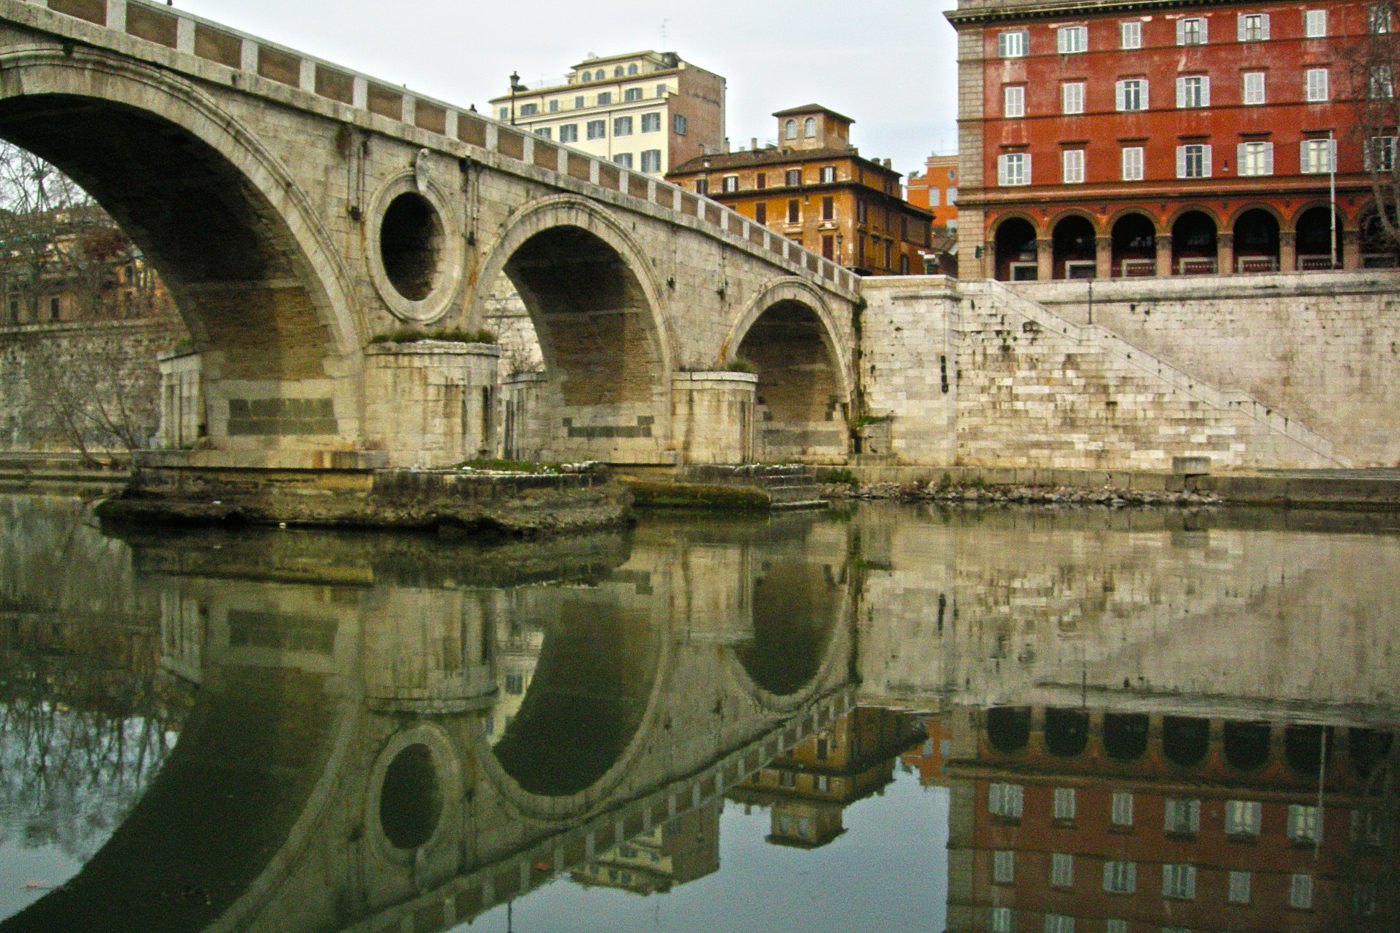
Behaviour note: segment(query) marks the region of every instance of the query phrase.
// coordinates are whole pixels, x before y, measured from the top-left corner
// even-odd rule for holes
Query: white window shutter
[[[997,158],[997,182],[999,186],[1005,186],[1007,183],[1007,159],[1005,155],[999,155]]]
[[[1247,146],[1249,145],[1245,143],[1237,143],[1236,148],[1236,164],[1238,173],[1243,174],[1246,158]]]
[[[1246,27],[1247,21],[1246,14],[1242,13],[1237,13],[1237,41],[1242,42],[1246,41],[1247,37],[1247,32]]]
[[[1212,145],[1208,144],[1202,146],[1203,156],[1203,167],[1202,176],[1207,178],[1212,177],[1213,160],[1212,155]],[[1196,807],[1200,806],[1197,802]]]
[[[1273,166],[1273,142],[1266,142],[1264,145],[1264,163],[1263,170],[1266,175],[1272,175],[1274,171]]]
[[[1201,107],[1210,107],[1210,80],[1209,76],[1202,76],[1202,84]]]
[[[1023,183],[1028,185],[1032,183],[1032,155],[1028,152],[1024,154],[1023,164],[1024,166]]]
[[[1186,107],[1186,80],[1183,76],[1176,79],[1176,107],[1179,109]]]
[[[1185,177],[1186,167],[1186,147],[1179,144],[1176,148],[1176,176],[1179,178]]]
[[[1148,79],[1144,78],[1141,82],[1140,106],[1140,109],[1145,111],[1150,108],[1149,97],[1149,84]]]
[[[1121,111],[1125,110],[1125,82],[1122,80],[1118,80],[1115,85],[1115,104],[1116,110]]]
[[[1262,40],[1268,40],[1270,37],[1270,17],[1268,13],[1262,14],[1261,21],[1261,29],[1260,36]]]
[[[1185,19],[1178,19],[1176,25],[1176,40],[1179,45],[1184,43],[1185,39]]]
[[[1299,146],[1299,164],[1301,172],[1307,172],[1309,169],[1308,163],[1309,145],[1309,141],[1305,139],[1300,141]]]

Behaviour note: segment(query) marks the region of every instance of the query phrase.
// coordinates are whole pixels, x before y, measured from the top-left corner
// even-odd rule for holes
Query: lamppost
[[[515,96],[517,92],[527,90],[527,88],[519,83],[519,74],[514,70],[510,76],[510,124],[515,125],[516,121]]]

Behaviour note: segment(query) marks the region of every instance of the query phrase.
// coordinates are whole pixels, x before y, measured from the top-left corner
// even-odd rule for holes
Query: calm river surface
[[[883,504],[748,520],[648,515],[630,532],[488,548],[421,537],[289,530],[103,534],[77,498],[0,495],[0,931],[391,931],[1026,931],[1056,933],[1400,931],[1400,518],[1247,511],[952,510]]]

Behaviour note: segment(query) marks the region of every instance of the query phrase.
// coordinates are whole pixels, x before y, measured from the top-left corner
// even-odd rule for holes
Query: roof
[[[855,120],[819,104],[813,103],[786,109],[774,112],[772,116],[779,117],[804,113],[821,112],[834,116],[848,123],[855,123]]]
[[[887,169],[880,163],[861,156],[857,148],[853,147],[802,149],[774,147],[762,149],[699,156],[672,168],[668,174],[675,174],[729,169],[763,165],[772,165],[838,159],[854,159],[882,172],[902,177],[900,173],[892,169]]]

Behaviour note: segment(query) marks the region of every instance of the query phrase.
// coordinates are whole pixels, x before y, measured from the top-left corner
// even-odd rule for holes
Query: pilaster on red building
[[[1358,73],[1352,51],[1371,29],[1397,27],[1375,19],[1372,5],[1364,0],[1312,0],[1300,3],[1158,0],[963,0],[947,15],[959,35],[960,139],[959,252],[962,277],[1013,280],[1297,271],[1396,265],[1395,250],[1379,232],[1367,172],[1368,160],[1394,161],[1394,127],[1372,136],[1358,130],[1359,94],[1393,94],[1392,75]]]

